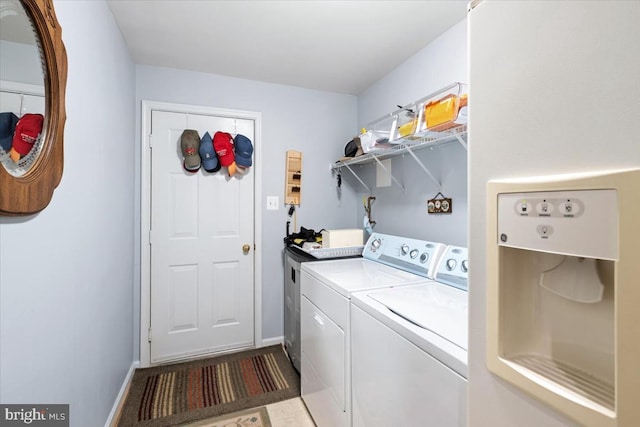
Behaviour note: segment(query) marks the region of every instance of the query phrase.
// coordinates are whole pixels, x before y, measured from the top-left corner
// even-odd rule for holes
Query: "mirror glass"
[[[0,162],[7,172],[16,177],[24,176],[36,162],[43,147],[47,122],[44,118],[46,105],[45,98],[45,89],[44,60],[38,36],[30,17],[19,0],[0,0]]]

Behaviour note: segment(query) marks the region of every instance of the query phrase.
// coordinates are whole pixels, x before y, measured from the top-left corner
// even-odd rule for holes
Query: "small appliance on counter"
[[[363,229],[336,229],[334,230],[323,230],[321,234],[322,236],[322,247],[325,248],[352,247],[357,246],[363,246]]]

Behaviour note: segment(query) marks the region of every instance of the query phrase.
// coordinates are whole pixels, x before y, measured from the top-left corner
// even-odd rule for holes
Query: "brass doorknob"
[[[247,254],[248,253],[250,249],[250,245],[249,244],[245,244],[242,246],[242,250],[244,254]]]

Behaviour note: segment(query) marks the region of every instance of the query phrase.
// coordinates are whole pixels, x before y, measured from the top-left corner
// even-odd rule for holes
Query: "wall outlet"
[[[279,208],[279,200],[278,196],[267,196],[266,209],[269,210],[278,210]]]

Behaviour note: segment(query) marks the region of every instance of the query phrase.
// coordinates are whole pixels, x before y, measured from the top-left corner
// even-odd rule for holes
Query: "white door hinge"
[[[152,245],[152,241],[153,235],[152,230],[149,230],[149,245]]]
[[[148,342],[151,343],[152,341],[152,330],[150,327],[148,330]]]

